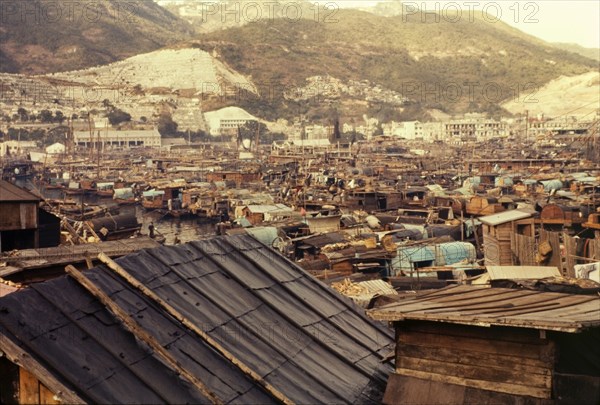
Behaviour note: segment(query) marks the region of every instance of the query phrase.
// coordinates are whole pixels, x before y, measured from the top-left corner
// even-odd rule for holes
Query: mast
[[[258,121],[257,120],[257,125],[255,143],[255,147],[257,156],[258,158],[259,148],[260,130],[260,126]]]

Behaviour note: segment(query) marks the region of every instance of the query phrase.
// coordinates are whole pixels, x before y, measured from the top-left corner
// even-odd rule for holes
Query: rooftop
[[[224,403],[269,403],[280,402],[262,381],[281,393],[292,403],[380,403],[391,366],[380,361],[391,351],[394,336],[389,329],[368,319],[354,304],[247,234],[147,250],[130,255],[116,261],[127,276],[118,274],[106,265],[39,284],[0,299],[0,349],[10,360],[23,366],[22,358],[36,365],[28,370],[55,393],[60,388],[67,402],[81,400],[98,403],[208,403],[216,398]]]
[[[0,202],[36,202],[40,201],[40,198],[26,190],[19,187],[9,182],[4,180],[0,180]]]
[[[575,333],[591,327],[600,327],[600,298],[596,295],[578,295],[528,290],[467,286],[463,285],[449,287],[381,307],[367,313],[374,319],[384,321],[423,320],[488,327],[493,326],[508,326]]]

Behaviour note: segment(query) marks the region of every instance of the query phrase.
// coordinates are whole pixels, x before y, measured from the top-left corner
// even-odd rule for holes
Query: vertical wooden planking
[[[60,404],[60,401],[59,401],[55,399],[55,395],[47,388],[41,383],[39,383],[39,399],[40,399],[39,403],[42,404],[48,404],[52,405],[56,404]]]
[[[552,232],[541,228],[540,231],[540,242],[546,241],[551,245],[552,251],[548,260],[544,265],[553,266],[557,267],[561,272],[561,274],[565,275],[565,268],[564,270],[560,252],[560,238],[558,232]]]
[[[569,235],[565,232],[563,232],[563,237],[565,248],[566,270],[565,275],[571,277],[575,277],[574,266],[576,262],[575,258],[576,252],[577,240]]]
[[[40,384],[37,378],[26,370],[20,367],[19,372],[19,402],[22,404],[38,404],[40,401],[39,388]]]

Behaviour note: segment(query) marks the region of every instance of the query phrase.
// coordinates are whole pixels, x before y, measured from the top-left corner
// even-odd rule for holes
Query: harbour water
[[[165,216],[155,211],[148,211],[137,204],[128,206],[126,205],[119,207],[119,213],[135,213],[138,222],[142,225],[141,230],[141,234],[148,234],[148,227],[152,222],[154,225],[155,233],[165,237],[165,244],[169,245],[188,242],[201,239],[215,235],[215,224],[206,222],[194,217],[188,218],[173,218]],[[104,205],[110,207],[117,205],[111,198],[107,197],[102,198],[95,195],[71,195],[66,197],[67,200],[74,200],[81,204],[82,197],[85,204]],[[38,191],[47,199],[61,200],[65,198],[62,190],[52,189],[42,189]],[[30,189],[39,189],[30,182],[21,185]]]

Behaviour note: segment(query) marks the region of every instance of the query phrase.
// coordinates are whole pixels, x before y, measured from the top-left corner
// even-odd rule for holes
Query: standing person
[[[153,222],[151,222],[148,227],[149,232],[149,236],[150,238],[154,238],[155,237],[154,230],[155,229],[154,226]]]

